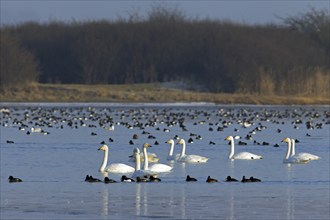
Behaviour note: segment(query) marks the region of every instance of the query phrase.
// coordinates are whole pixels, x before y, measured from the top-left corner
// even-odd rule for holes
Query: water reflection
[[[286,196],[287,194],[287,219],[294,219],[295,208],[294,199],[292,193],[293,193],[292,191],[293,189],[292,188],[294,184],[294,183],[292,180],[294,179],[295,175],[294,176],[295,167],[290,164],[288,164],[287,169],[287,178],[289,183],[287,185]]]
[[[101,216],[104,216],[104,219],[108,219],[107,218],[109,211],[109,194],[107,185],[104,185],[102,189],[102,209]],[[108,177],[108,173],[106,172],[102,172],[103,179],[105,178],[103,177]]]
[[[104,216],[106,220],[108,215],[109,211],[109,207],[108,194],[109,193],[108,191],[108,187],[105,185],[102,190],[102,209],[101,216]]]
[[[135,203],[136,215],[139,216],[141,215],[141,210],[142,208],[142,213],[144,216],[148,216],[149,215],[148,210],[148,196],[149,198],[148,190],[148,186],[146,186],[150,183],[136,183],[136,190]]]

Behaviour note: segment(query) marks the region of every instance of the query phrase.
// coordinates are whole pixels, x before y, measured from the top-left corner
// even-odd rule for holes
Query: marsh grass
[[[330,96],[286,96],[264,95],[259,95],[243,93],[237,94],[212,93],[198,92],[163,87],[158,84],[136,84],[114,85],[95,85],[61,84],[46,84],[32,83],[27,86],[15,88],[8,88],[0,90],[0,98],[1,102],[207,102],[229,104],[310,104],[330,104]]]

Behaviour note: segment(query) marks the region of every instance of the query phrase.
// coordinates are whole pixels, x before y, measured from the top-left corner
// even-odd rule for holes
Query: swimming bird
[[[23,182],[20,178],[16,178],[12,176],[9,176],[8,180],[10,183],[19,182]]]
[[[155,172],[149,170],[141,169],[141,165],[140,158],[141,158],[140,154],[140,150],[137,148],[134,149],[135,165],[135,170],[133,174],[132,173],[132,178],[141,177],[150,176],[156,174]],[[143,145],[145,146],[149,145],[147,143]],[[145,161],[148,165],[148,160],[146,160]]]
[[[197,181],[197,179],[189,176],[190,175],[187,175],[186,180],[188,182],[192,182]]]
[[[227,182],[237,182],[237,180],[236,179],[231,177],[232,176],[227,176],[226,181]]]
[[[170,149],[168,153],[167,160],[173,160],[175,161],[179,159],[180,155],[180,154],[173,155],[174,147],[175,143],[173,139],[169,139],[169,140],[164,143],[166,143],[170,144]]]
[[[110,179],[107,177],[104,178],[104,183],[107,183],[105,184],[110,183],[115,183],[118,182],[112,179]]]
[[[150,176],[149,177],[150,182],[160,182],[161,180],[161,179],[156,177],[152,175]]]
[[[143,178],[138,176],[137,178],[136,176],[136,182],[150,182],[150,180],[146,178]]]
[[[86,175],[85,181],[88,182],[100,182],[102,181],[96,178],[91,177],[93,176]]]
[[[211,176],[208,176],[206,182],[210,183],[217,182],[218,182],[218,180],[210,177]]]
[[[253,182],[261,182],[261,180],[257,178],[255,178],[252,176],[251,175],[250,180]]]
[[[241,181],[242,182],[252,182],[252,180],[250,179],[246,179],[244,175]]]
[[[259,155],[257,155],[247,152],[241,152],[235,155],[234,154],[234,140],[233,136],[229,136],[224,140],[229,140],[230,142],[231,147],[229,157],[229,159],[240,159],[247,160],[262,159],[263,157]]]
[[[156,173],[163,172],[169,172],[174,168],[170,166],[169,165],[157,163],[158,164],[153,164],[153,165],[149,167],[148,158],[149,157],[144,156],[144,170],[149,171]],[[143,146],[143,151],[144,155],[147,155],[147,148],[151,147],[151,145],[147,143],[146,142]]]
[[[291,155],[289,156],[293,157],[291,156],[295,156],[302,159],[315,160],[319,160],[320,158],[321,157],[308,153],[300,153],[296,155],[295,154],[295,141],[296,143],[295,139],[291,139]]]
[[[121,178],[121,182],[135,182],[135,180],[126,176],[127,175],[123,175]]]
[[[180,139],[177,143],[182,145],[181,153],[179,159],[177,160],[181,162],[198,163],[205,163],[207,162],[209,158],[197,155],[186,155],[185,152],[186,148],[186,144],[184,140],[185,139]]]
[[[291,148],[291,140],[290,138],[286,138],[281,141],[287,143],[287,151],[283,161],[283,163],[296,164],[305,164],[310,162],[310,160],[306,158],[300,158],[294,155],[292,156],[290,156]]]
[[[103,161],[99,170],[101,172],[119,173],[132,173],[136,170],[134,168],[128,165],[121,163],[114,163],[107,166],[108,156],[108,147],[107,145],[103,145],[97,150],[102,150],[106,153],[104,153],[104,157]]]
[[[154,153],[149,153],[149,152],[147,153],[148,157],[148,162],[155,163],[157,163],[158,162],[160,158]],[[140,162],[144,162],[145,159],[144,154],[142,151],[140,154],[139,152],[140,158]],[[133,149],[133,154],[129,156],[130,160],[131,161],[135,162],[136,160],[134,155],[134,151]]]

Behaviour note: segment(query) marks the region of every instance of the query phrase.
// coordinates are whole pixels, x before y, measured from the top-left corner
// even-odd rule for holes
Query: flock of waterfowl
[[[279,111],[269,110],[254,111],[245,109],[234,110],[216,109],[208,111],[199,108],[187,110],[183,112],[178,110],[165,108],[131,109],[126,110],[121,108],[112,109],[104,108],[69,108],[61,107],[45,108],[38,107],[23,109],[1,109],[1,126],[6,127],[17,127],[19,131],[25,131],[27,135],[38,133],[51,136],[51,129],[62,129],[66,127],[77,129],[81,127],[102,128],[112,132],[118,125],[129,129],[142,130],[141,134],[149,140],[158,138],[145,128],[153,128],[159,132],[170,133],[172,128],[176,126],[184,132],[189,132],[186,124],[188,120],[193,126],[208,125],[208,132],[223,132],[234,124],[240,126],[246,133],[243,137],[239,136],[239,127],[235,126],[231,131],[237,134],[224,138],[230,143],[229,160],[256,160],[263,159],[262,155],[246,152],[239,152],[235,154],[235,140],[239,140],[238,145],[261,145],[266,146],[271,144],[265,140],[261,141],[254,140],[254,135],[266,129],[264,123],[271,122],[276,125],[282,125],[290,122],[294,130],[305,124],[307,129],[322,129],[325,124],[330,124],[330,112],[324,110],[322,122],[314,123],[314,120],[321,117],[320,113],[312,110],[305,110],[301,109],[292,111],[286,110]],[[119,173],[124,174],[120,182],[158,182],[162,181],[156,176],[160,173],[172,171],[173,167],[166,164],[159,163],[159,158],[156,154],[148,153],[147,150],[151,145],[147,143],[143,143],[142,152],[137,146],[133,150],[133,154],[129,159],[135,163],[135,167],[122,163],[113,163],[108,165],[109,147],[103,139],[102,146],[97,150],[104,151],[103,161],[98,171],[104,173]],[[186,141],[178,133],[172,138],[165,142],[170,145],[166,160],[182,163],[208,163],[208,157],[187,153]],[[295,153],[295,139],[286,138],[281,141],[287,143],[287,150],[283,162],[293,164],[308,163],[313,160],[320,160],[319,156],[307,153]],[[85,182],[97,182],[112,183],[117,181],[109,178],[106,174],[103,181],[87,174]],[[191,132],[187,142],[190,144],[203,139],[202,135]],[[136,132],[128,142],[129,145],[137,145],[133,142],[140,138]],[[259,182],[260,180],[252,177],[247,179],[243,176],[241,182]],[[181,154],[174,154],[174,147],[176,141],[181,147]],[[9,176],[9,182],[21,182],[22,180]],[[217,182],[219,181],[208,176],[205,182]],[[228,176],[225,182],[236,182],[234,178]],[[209,140],[209,145],[217,145],[216,140]],[[93,136],[97,136],[99,132],[96,130],[89,133]],[[197,181],[188,175],[186,181]],[[114,142],[116,138],[110,137],[107,142]],[[13,144],[16,140],[5,140],[9,144]],[[163,144],[155,139],[154,145]],[[278,128],[276,133],[282,133],[282,129]],[[274,143],[273,147],[279,147],[279,143]],[[312,136],[306,132],[307,137]],[[143,168],[140,167],[143,161]],[[303,120],[307,120],[304,124]]]

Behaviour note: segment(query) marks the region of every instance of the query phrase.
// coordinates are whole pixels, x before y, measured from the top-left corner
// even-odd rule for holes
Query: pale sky
[[[186,14],[187,17],[193,17],[228,20],[253,24],[275,23],[281,21],[275,16],[285,17],[308,11],[310,6],[316,9],[327,9],[329,12],[329,0],[230,0],[215,0],[211,1],[207,0],[193,1],[136,1],[84,0],[0,0],[1,11],[1,24],[15,24],[28,21],[47,22],[51,20],[71,22],[73,20],[81,21],[107,19],[110,20],[116,20],[119,16],[127,18],[130,13],[137,11],[142,16],[146,16],[154,3],[163,4],[171,8],[177,7]]]

